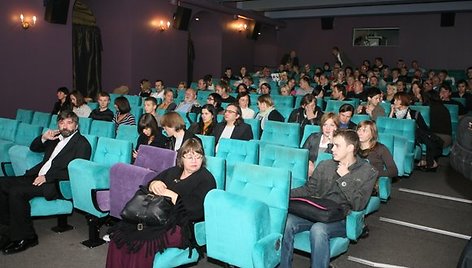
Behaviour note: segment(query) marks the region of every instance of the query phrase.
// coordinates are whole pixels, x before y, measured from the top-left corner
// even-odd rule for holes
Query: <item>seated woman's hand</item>
[[[178,196],[178,194],[171,190],[167,189],[165,189],[162,193],[161,195],[163,196],[167,196],[171,198],[173,203],[174,204],[175,204]]]
[[[150,184],[149,189],[152,192],[157,195],[163,195],[164,191],[168,189],[167,188],[166,184],[161,181],[157,180],[155,181],[154,181]]]

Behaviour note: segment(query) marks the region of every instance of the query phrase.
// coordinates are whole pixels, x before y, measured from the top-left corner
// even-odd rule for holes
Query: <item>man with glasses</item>
[[[242,112],[240,107],[236,104],[229,104],[224,113],[224,122],[220,122],[214,127],[212,135],[214,136],[217,144],[221,138],[226,138],[242,140],[251,140],[253,137],[251,126],[245,123],[242,117]]]

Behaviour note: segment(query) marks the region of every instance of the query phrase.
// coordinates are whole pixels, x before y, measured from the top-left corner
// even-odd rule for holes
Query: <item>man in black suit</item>
[[[48,200],[53,200],[59,198],[60,194],[57,189],[56,184],[59,180],[69,179],[67,166],[73,160],[79,158],[86,159],[90,159],[91,153],[91,147],[86,138],[79,133],[78,128],[78,118],[76,114],[71,111],[65,111],[58,115],[58,130],[49,130],[34,140],[30,146],[30,150],[37,152],[44,152],[44,157],[42,162],[26,172],[24,176],[10,177],[5,177],[0,180],[0,223],[2,231],[0,234],[0,248],[6,254],[12,254],[23,251],[38,244],[38,238],[33,227],[31,216],[31,210],[29,202],[33,197],[44,197]]]
[[[233,103],[228,105],[225,111],[224,116],[224,122],[221,122],[215,125],[212,134],[215,138],[216,143],[217,145],[221,138],[226,138],[242,140],[252,140],[253,136],[252,130],[250,125],[246,124],[242,118],[242,112],[240,107],[237,104]]]

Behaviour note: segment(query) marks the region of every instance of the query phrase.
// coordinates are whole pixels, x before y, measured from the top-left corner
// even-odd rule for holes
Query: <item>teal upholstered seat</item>
[[[11,119],[4,118],[0,118],[0,163],[4,163],[5,167],[10,166],[6,163],[11,161],[10,160],[8,152],[11,147],[15,145],[15,138],[19,123],[19,121]],[[11,175],[12,170],[10,169],[4,171],[0,171],[0,176]],[[7,173],[8,174],[4,174],[4,172]]]
[[[273,121],[267,121],[265,124],[264,130],[261,137],[261,141],[268,143],[275,144],[288,147],[299,148],[300,138],[300,127],[298,123],[288,123]]]
[[[339,110],[340,107],[344,104],[351,104],[355,109],[357,106],[354,100],[344,101],[333,100],[329,99],[327,102],[325,112],[333,112],[337,114]]]
[[[313,133],[318,133],[321,131],[321,127],[318,125],[305,125],[303,133],[303,136],[300,143],[300,148],[304,146],[303,145],[308,137]]]
[[[412,110],[419,111],[422,116],[425,122],[429,127],[430,125],[430,108],[429,106],[415,105],[411,105],[410,108]],[[414,119],[413,117],[412,119]]]
[[[137,140],[139,136],[138,130],[136,125],[119,125],[116,135],[116,139],[123,140],[125,140],[130,141],[134,149],[136,146]]]
[[[296,188],[302,186],[306,183],[308,171],[308,150],[304,149],[292,148],[269,144],[261,147],[259,159],[259,165],[272,167],[283,168],[288,169],[291,173],[291,188]]]
[[[256,119],[244,119],[244,122],[250,125],[253,133],[253,139],[255,140],[259,140],[260,138],[260,120]]]
[[[272,100],[273,99],[275,106],[277,109],[282,108],[288,108],[292,109],[294,104],[294,97],[292,96],[275,95],[271,95]]]
[[[370,120],[371,119],[369,115],[363,114],[354,114],[351,119],[351,121],[355,123],[355,124],[359,124],[361,122],[366,120]]]
[[[91,124],[90,130],[88,134],[94,135],[99,137],[103,137],[114,138],[115,136],[115,124],[112,122],[97,120],[93,120]]]
[[[26,171],[42,161],[44,153],[32,152],[29,148],[29,146],[21,145],[14,145],[9,149],[8,154],[11,161],[12,165],[13,172],[15,176],[19,176],[24,175]]]
[[[16,113],[16,117],[15,119],[20,122],[27,123],[31,123],[33,117],[34,111],[30,110],[22,109],[18,109]]]
[[[46,128],[50,129],[55,130],[53,129],[58,129],[57,122],[57,118],[58,116],[57,115],[53,115],[52,114],[51,119],[49,126]],[[80,119],[79,117],[79,121],[80,123]]]
[[[226,191],[218,190],[212,190],[207,196],[204,203],[207,246],[207,256],[239,267],[274,267],[280,262],[280,255],[281,241],[287,215],[290,174],[288,170],[241,163],[235,165],[233,177],[227,185]]]
[[[79,129],[81,134],[89,134],[91,126],[93,120],[91,118],[79,117]]]
[[[218,150],[215,156],[226,160],[226,176],[227,184],[231,178],[233,173],[233,169],[235,164],[241,162],[246,163],[257,164],[259,156],[259,144],[255,141],[247,141],[231,139],[220,139],[218,146]]]
[[[37,111],[34,112],[34,113],[30,124],[40,126],[44,128],[46,128],[49,126],[51,119],[51,114]]]
[[[206,156],[214,156],[215,154],[215,137],[213,136],[201,135],[197,134],[197,135],[201,140],[203,144],[204,151]]]

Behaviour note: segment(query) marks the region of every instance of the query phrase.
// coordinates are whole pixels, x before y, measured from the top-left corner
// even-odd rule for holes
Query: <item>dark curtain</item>
[[[75,24],[73,24],[73,81],[74,83],[73,88],[81,92],[85,96],[95,99],[98,92],[102,90],[101,81],[101,56],[102,46],[100,29],[95,26],[90,26]]]
[[[191,82],[194,81],[193,78],[194,65],[195,55],[194,45],[191,36],[190,32],[189,31],[188,36],[187,57],[187,85],[190,86]]]

